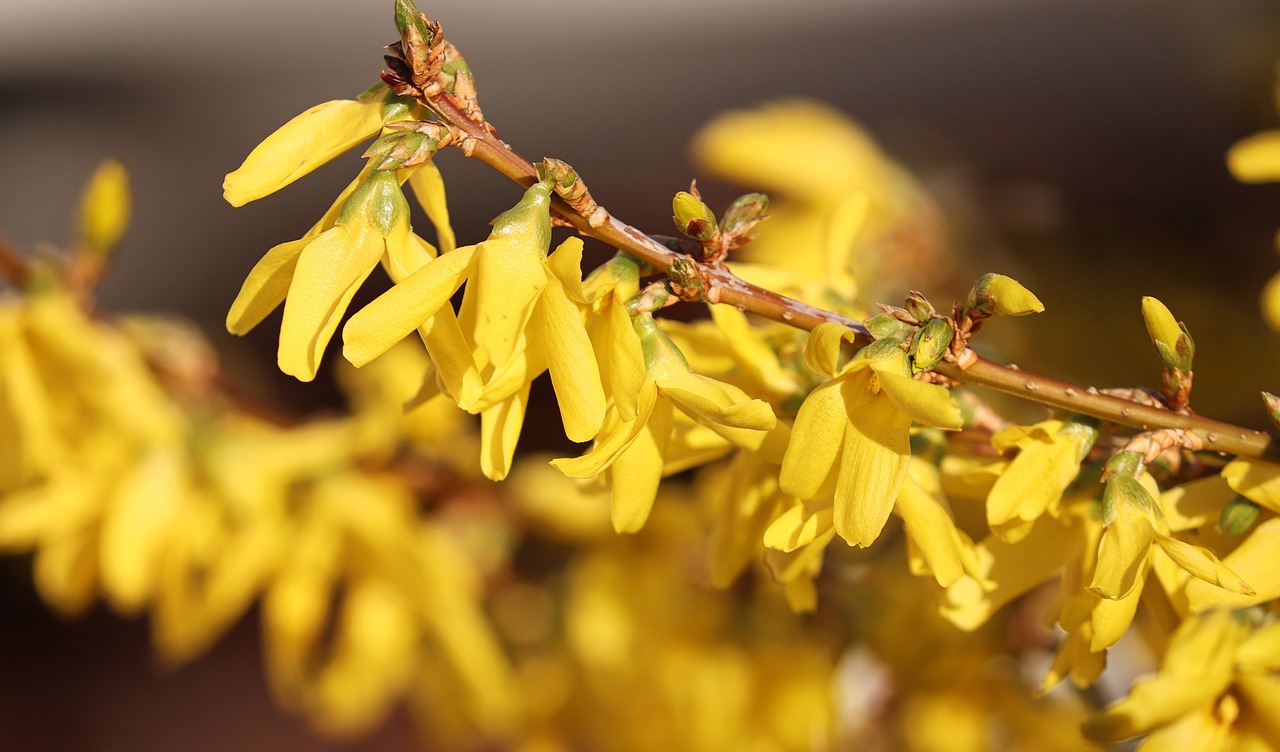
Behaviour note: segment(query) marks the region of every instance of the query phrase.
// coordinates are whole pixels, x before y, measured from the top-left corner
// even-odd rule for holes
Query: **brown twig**
[[[966,348],[958,363],[940,362],[934,370],[955,381],[995,389],[1027,400],[1143,430],[1182,429],[1202,438],[1205,448],[1237,455],[1280,458],[1280,443],[1269,434],[1205,418],[1183,411],[1175,412],[1106,395],[1093,388],[1085,388],[985,360]],[[558,215],[584,235],[593,237],[629,254],[663,272],[693,262],[705,281],[700,300],[731,305],[771,320],[810,330],[827,321],[841,324],[856,332],[856,346],[866,346],[873,340],[861,322],[775,293],[738,279],[724,264],[700,264],[690,257],[671,250],[658,241],[604,211],[589,218],[577,212],[557,196],[553,204]],[[491,124],[473,119],[456,104],[456,99],[436,89],[436,94],[426,91],[414,96],[444,123],[460,132],[457,144],[467,156],[476,158],[526,188],[539,178],[535,166],[498,138]]]
[[[30,271],[28,264],[19,252],[2,237],[0,237],[0,277],[7,281],[15,287],[21,288],[25,286],[29,279]]]

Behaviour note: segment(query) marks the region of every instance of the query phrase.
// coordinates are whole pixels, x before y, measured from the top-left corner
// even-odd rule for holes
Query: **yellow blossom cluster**
[[[912,266],[926,285],[949,275],[937,211],[917,184],[853,123],[816,103],[783,102],[718,118],[695,139],[696,158],[712,174],[771,190],[770,215],[747,244],[693,192],[677,196],[678,226],[717,264],[778,293],[791,294],[838,317],[805,331],[717,304],[691,322],[658,313],[698,281],[621,255],[586,269],[582,237],[554,238],[555,218],[581,205],[549,160],[481,239],[458,243],[433,152],[460,138],[427,103],[432,58],[414,58],[414,41],[446,56],[438,73],[450,105],[478,117],[466,65],[407,0],[397,2],[402,41],[391,48],[413,77],[309,109],[266,138],[224,182],[225,199],[237,206],[263,198],[371,138],[367,165],[303,235],[269,249],[249,273],[226,318],[229,331],[244,335],[281,307],[278,367],[303,382],[315,379],[340,332],[347,412],[320,420],[282,419],[221,393],[205,340],[168,320],[96,316],[91,287],[128,222],[129,201],[124,171],[113,164],[92,181],[81,210],[79,243],[61,260],[17,265],[0,300],[0,551],[33,555],[36,589],[55,610],[74,617],[100,599],[122,615],[148,615],[158,655],[171,664],[195,658],[258,603],[268,680],[280,703],[335,738],[368,732],[404,703],[431,749],[596,750],[1076,750],[1146,734],[1144,749],[1252,750],[1280,747],[1280,569],[1280,464],[1207,452],[1194,436],[1126,427],[1060,410],[1029,424],[1012,424],[933,368],[972,355],[966,340],[988,317],[1039,313],[1045,306],[1012,278],[989,273],[948,313],[912,291],[901,306],[870,306]],[[1192,334],[1152,297],[1142,307],[1163,370],[1163,392],[1142,393],[1172,413],[1190,416]],[[583,449],[554,459],[519,451],[536,379],[549,375],[565,436]],[[1068,693],[1060,684],[1097,688],[1116,650],[1159,667],[1122,698]],[[1230,163],[1245,178],[1265,177],[1276,151],[1272,133],[1237,146]],[[392,286],[356,311],[351,302],[379,266]],[[406,186],[431,226],[430,239],[415,232]],[[1135,679],[1113,669],[1111,687]]]

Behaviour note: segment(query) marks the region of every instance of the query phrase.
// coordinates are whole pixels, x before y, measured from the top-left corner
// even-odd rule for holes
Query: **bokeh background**
[[[554,154],[577,166],[602,204],[640,228],[670,232],[669,196],[698,176],[686,152],[690,136],[718,112],[781,97],[821,98],[857,119],[932,190],[948,217],[950,238],[967,279],[995,270],[1016,276],[1040,295],[1049,312],[998,330],[1021,342],[1020,364],[1098,386],[1150,384],[1158,372],[1138,316],[1138,297],[1154,293],[1187,322],[1198,341],[1196,404],[1203,413],[1262,427],[1258,389],[1280,390],[1280,335],[1266,331],[1257,314],[1257,292],[1280,265],[1273,242],[1280,219],[1280,187],[1236,185],[1222,158],[1232,141],[1279,122],[1274,80],[1280,53],[1280,6],[1271,0],[967,0],[725,0],[600,3],[434,0],[421,7],[440,19],[475,71],[485,112],[504,138],[531,159]],[[303,410],[325,409],[334,393],[323,381],[303,387],[274,371],[276,316],[244,341],[225,334],[220,323],[246,272],[267,247],[303,233],[359,166],[350,155],[278,194],[235,211],[221,200],[221,180],[266,133],[315,102],[355,95],[377,79],[382,46],[394,39],[390,0],[229,0],[207,3],[0,0],[0,235],[26,250],[66,239],[79,186],[102,157],[120,157],[132,171],[135,221],[100,299],[107,311],[177,311],[205,328],[221,352],[233,383]],[[272,708],[263,683],[254,626],[243,625],[197,663],[163,676],[149,658],[144,626],[98,612],[75,624],[60,623],[34,600],[25,561],[0,562],[0,750],[413,749],[412,736],[399,720],[369,741],[330,744]],[[441,157],[460,240],[473,243],[518,194],[504,179],[454,153]],[[702,180],[709,197],[729,197],[731,188]],[[950,291],[924,290],[939,303]]]

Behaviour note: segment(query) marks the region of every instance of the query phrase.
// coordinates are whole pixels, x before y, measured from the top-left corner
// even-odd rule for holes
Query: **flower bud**
[[[714,236],[718,228],[715,216],[701,199],[688,192],[681,191],[676,194],[673,200],[673,219],[678,229],[684,234],[701,242],[706,242]]]
[[[127,227],[131,212],[131,199],[127,172],[120,162],[108,159],[98,166],[85,188],[79,208],[79,238],[82,246],[93,253],[103,255],[109,253],[119,241]]]
[[[1141,310],[1148,333],[1166,369],[1172,371],[1190,372],[1194,353],[1194,343],[1184,325],[1178,322],[1166,306],[1156,298],[1147,296],[1142,298]]]
[[[978,280],[969,295],[965,306],[989,315],[1021,316],[1042,312],[1044,307],[1037,297],[1014,279],[1000,274],[988,273]]]

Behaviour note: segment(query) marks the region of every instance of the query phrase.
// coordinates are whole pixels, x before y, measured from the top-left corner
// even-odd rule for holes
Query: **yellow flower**
[[[572,237],[550,255],[549,183],[535,183],[516,206],[498,218],[490,237],[478,245],[461,247],[427,263],[404,267],[396,285],[353,316],[344,329],[344,355],[356,366],[363,365],[418,328],[435,364],[438,388],[465,410],[482,414],[482,465],[487,476],[499,480],[507,474],[523,420],[530,382],[544,371],[550,371],[568,437],[577,442],[595,437],[603,420],[606,400],[593,348],[578,306],[565,290],[581,288],[581,241]],[[448,300],[465,281],[467,285],[460,313],[455,317]],[[437,388],[429,383],[423,396]]]
[[[941,486],[940,474],[934,465],[916,457],[910,457],[907,474],[900,487],[892,508],[903,520],[909,543],[908,554],[912,573],[918,575],[932,575],[943,588],[956,584],[966,572],[977,573],[982,567],[975,555],[973,543],[966,534],[957,528]],[[832,499],[803,502],[793,501],[768,527],[764,534],[764,545],[787,554],[823,538],[830,540],[835,527]]]
[[[382,86],[377,86],[357,100],[335,100],[314,106],[283,125],[252,150],[240,167],[227,175],[224,181],[224,198],[232,205],[238,207],[277,191],[321,166],[354,146],[378,133],[384,123],[405,117],[409,111],[409,106]]]
[[[1275,673],[1280,666],[1280,623],[1251,628],[1245,615],[1224,610],[1187,618],[1172,635],[1157,675],[1136,682],[1129,695],[1083,726],[1084,735],[1095,741],[1114,742],[1144,733],[1143,749],[1274,749],[1280,746],[1280,680]]]
[[[805,358],[812,370],[830,378],[808,396],[799,411],[782,466],[780,480],[783,491],[802,499],[815,499],[834,494],[833,522],[836,530],[849,544],[865,547],[874,542],[886,522],[906,476],[910,456],[909,431],[913,419],[925,425],[958,429],[962,422],[960,412],[945,388],[912,379],[905,354],[897,346],[864,348],[844,364],[839,363],[840,345],[853,340],[853,333],[844,326],[827,323],[812,331]]]
[[[643,345],[646,375],[639,394],[637,416],[627,420],[616,407],[611,407],[591,449],[579,458],[554,460],[553,464],[571,478],[590,478],[603,474],[612,491],[612,519],[617,532],[635,532],[645,525],[671,452],[676,413],[680,413],[731,443],[758,450],[777,421],[769,404],[750,398],[736,387],[693,373],[677,348],[657,326],[649,313],[635,316],[635,326]]]
[[[1015,448],[1019,451],[993,484],[987,500],[987,519],[992,532],[1014,543],[1026,535],[1035,521],[1046,512],[1055,513],[1062,494],[1078,475],[1080,464],[1095,442],[1098,434],[1097,422],[1084,418],[1078,418],[1067,421],[1051,419],[1029,427],[1011,426],[992,437],[993,446],[1003,453]]]
[[[414,253],[435,254],[430,245],[410,231],[408,206],[394,172],[367,171],[346,197],[340,197],[327,216],[301,239],[274,247],[251,271],[228,315],[227,325],[230,332],[243,335],[283,301],[285,305],[278,356],[280,370],[306,382],[314,379],[325,349],[356,291],[384,256],[401,257]]]

